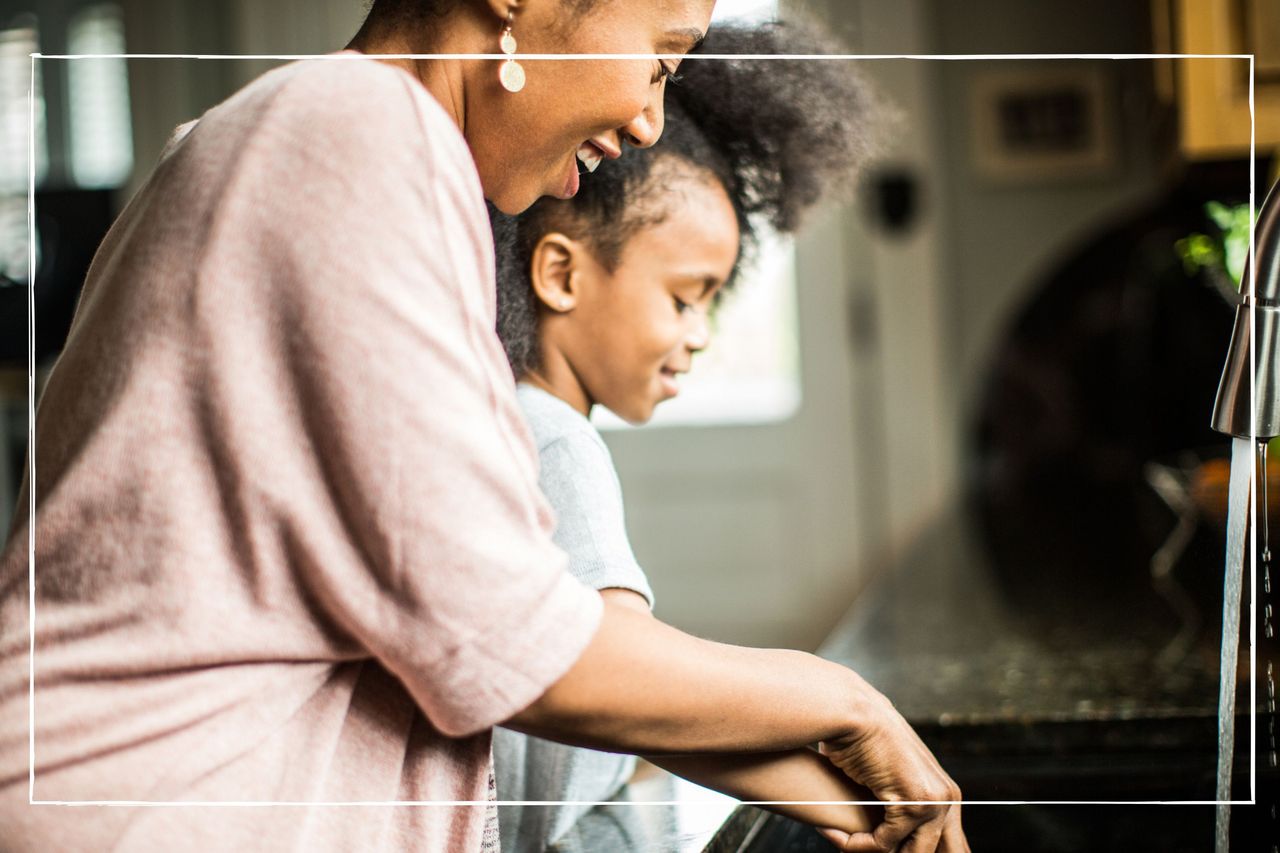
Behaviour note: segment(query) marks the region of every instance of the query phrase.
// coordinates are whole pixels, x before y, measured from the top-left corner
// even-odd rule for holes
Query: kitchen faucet
[[[1255,251],[1242,277],[1242,300],[1237,308],[1234,329],[1216,399],[1211,425],[1216,431],[1241,438],[1271,439],[1280,434],[1280,354],[1277,350],[1277,335],[1280,331],[1280,193],[1280,183],[1268,193],[1254,231]],[[1256,332],[1256,342],[1252,370],[1250,348]],[[1251,389],[1256,396],[1256,418],[1252,412]],[[1252,281],[1250,266],[1256,267],[1256,281]]]

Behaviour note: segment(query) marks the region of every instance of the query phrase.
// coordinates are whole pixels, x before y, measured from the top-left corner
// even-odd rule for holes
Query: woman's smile
[[[577,160],[581,162],[586,171],[590,173],[595,171],[603,160],[605,155],[597,145],[590,141],[585,141],[578,149],[576,153]]]
[[[583,169],[587,173],[593,173],[605,159],[617,159],[622,153],[619,147],[602,135],[586,140],[579,145],[570,161],[570,175],[566,176],[560,197],[564,199],[572,198],[578,190]]]

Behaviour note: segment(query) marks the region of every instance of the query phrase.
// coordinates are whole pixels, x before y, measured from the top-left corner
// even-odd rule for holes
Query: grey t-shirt
[[[598,589],[625,588],[643,595],[652,607],[653,595],[642,569],[634,558],[626,533],[621,488],[607,447],[589,420],[561,399],[532,385],[520,384],[516,395],[534,436],[541,465],[539,484],[559,519],[553,540],[569,557],[568,568],[577,578]],[[571,747],[499,728],[495,730],[493,746],[499,801],[600,801],[612,798],[634,772],[634,757]],[[590,806],[547,806],[499,807],[500,834],[503,853],[542,851],[561,837]]]

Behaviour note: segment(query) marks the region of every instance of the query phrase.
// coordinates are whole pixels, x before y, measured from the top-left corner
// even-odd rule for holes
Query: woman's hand
[[[884,819],[872,831],[846,834],[827,829],[823,834],[842,851],[899,851],[905,853],[966,853],[970,850],[960,824],[960,790],[906,721],[883,696],[875,693],[868,703],[870,716],[857,732],[829,739],[820,744],[820,751],[853,780],[869,788],[884,805]]]

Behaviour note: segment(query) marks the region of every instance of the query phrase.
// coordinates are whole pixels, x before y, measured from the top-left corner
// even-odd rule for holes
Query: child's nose
[[[706,348],[710,341],[710,329],[707,315],[699,310],[692,312],[693,318],[685,342],[688,349],[695,352]]]

